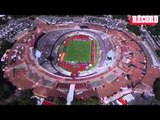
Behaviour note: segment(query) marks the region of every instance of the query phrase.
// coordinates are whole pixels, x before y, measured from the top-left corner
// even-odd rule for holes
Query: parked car
[[[118,100],[116,100],[116,102],[118,105],[122,105],[122,103]]]
[[[123,98],[120,98],[119,100],[122,104],[123,105],[127,105],[127,101]]]

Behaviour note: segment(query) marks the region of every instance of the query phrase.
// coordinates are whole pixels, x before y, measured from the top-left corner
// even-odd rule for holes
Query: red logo
[[[158,22],[158,16],[157,15],[151,16],[147,16],[149,15],[143,16],[139,15],[137,16],[131,16],[130,19],[130,25],[146,25],[155,26]]]

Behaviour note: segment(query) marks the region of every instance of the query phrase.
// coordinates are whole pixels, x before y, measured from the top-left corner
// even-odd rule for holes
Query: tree
[[[6,40],[3,39],[1,40],[0,41],[2,41],[0,45],[0,59],[2,57],[6,50],[12,47],[14,45]]]
[[[0,62],[0,100],[4,99],[8,97],[12,94],[13,94],[16,88],[16,87],[11,84],[7,79],[3,77],[4,72],[2,70],[2,62]],[[1,43],[0,48],[0,60],[1,58],[7,49],[11,48],[11,47],[14,45],[5,40],[4,39]]]
[[[154,95],[155,93],[155,98],[158,100],[160,100],[160,78],[157,78],[154,83],[153,87]]]
[[[6,23],[8,21],[6,21],[1,18],[0,19],[0,25],[2,25]]]
[[[11,17],[18,19],[18,18],[22,18],[30,16],[31,15],[11,15]]]
[[[121,19],[126,21],[129,22],[128,17],[127,15],[113,15],[111,16],[115,19]]]
[[[126,28],[130,31],[139,36],[141,32],[140,33],[140,28],[137,26],[132,26],[129,24],[127,24]]]
[[[156,54],[160,57],[160,50],[156,50]]]
[[[55,98],[53,102],[54,102],[58,105],[66,105],[66,101],[67,102],[65,98],[61,97],[57,97],[59,98]]]
[[[147,30],[148,30],[154,35],[160,35],[159,30],[160,32],[160,21],[158,23],[156,26],[147,26]],[[160,19],[160,15],[158,18],[158,20],[160,20]]]
[[[89,99],[85,100],[81,100],[75,99],[72,101],[72,105],[98,105],[99,103],[99,101],[97,97],[90,97]]]
[[[34,94],[33,95],[33,90],[31,89],[27,89],[29,90],[25,90],[21,91],[21,95],[18,97],[16,97],[18,98],[9,105],[36,105],[37,101],[37,99],[36,98],[32,98],[32,97]]]
[[[11,83],[7,80],[3,78],[1,79],[0,80],[0,100],[4,99],[8,97],[15,92],[16,88],[16,87],[11,84],[13,83]]]

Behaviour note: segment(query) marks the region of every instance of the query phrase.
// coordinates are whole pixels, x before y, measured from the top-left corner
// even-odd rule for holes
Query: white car
[[[116,100],[116,102],[118,105],[122,105],[122,103],[118,100]]]

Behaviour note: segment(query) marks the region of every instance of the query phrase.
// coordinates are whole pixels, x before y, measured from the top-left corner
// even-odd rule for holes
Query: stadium
[[[60,22],[63,17],[55,22],[51,19],[47,20],[42,16],[33,21],[36,25],[36,29],[24,33],[17,37],[14,45],[11,49],[6,51],[4,58],[7,56],[11,56],[6,59],[5,76],[7,78],[20,90],[29,89],[34,89],[33,91],[35,95],[46,98],[51,97],[62,97],[66,99],[66,103],[69,105],[74,98],[79,99],[87,99],[93,96],[98,97],[101,104],[104,102],[104,98],[109,100],[104,104],[108,104],[111,100],[111,97],[116,95],[121,88],[127,88],[128,91],[124,92],[120,97],[127,93],[131,93],[133,88],[143,80],[148,84],[152,85],[153,81],[148,81],[148,76],[153,75],[157,76],[158,68],[156,72],[152,70],[157,68],[151,67],[152,62],[151,57],[147,55],[143,45],[143,40],[132,33],[125,29],[111,28],[99,23],[97,23],[86,17],[86,21],[83,17],[75,18],[67,18],[72,22]]]

